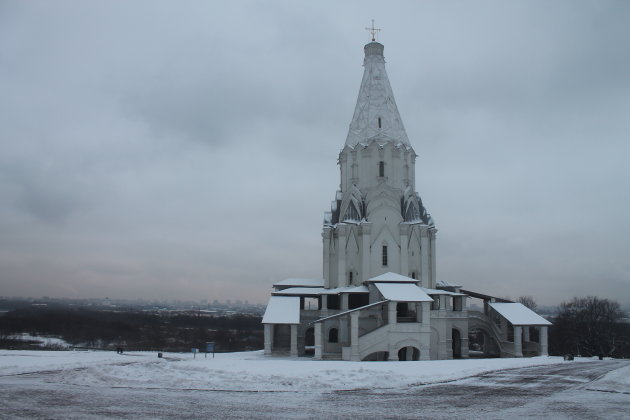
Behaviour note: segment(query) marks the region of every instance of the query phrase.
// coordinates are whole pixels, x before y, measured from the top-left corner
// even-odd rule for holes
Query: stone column
[[[346,271],[346,242],[347,226],[343,224],[339,224],[337,228],[338,237],[337,256],[338,263],[337,280],[337,287],[344,287],[348,286],[348,281]]]
[[[430,250],[428,232],[426,228],[422,228],[420,231],[421,253],[421,270],[420,277],[422,281],[422,285],[427,288],[435,288],[435,283],[430,282],[430,274],[429,270],[430,266],[429,261],[430,253],[429,255]]]
[[[539,355],[542,356],[548,356],[548,327],[546,326],[540,326],[539,329]]]
[[[361,223],[362,241],[362,261],[361,259],[362,267],[362,271],[361,275],[360,282],[364,281],[371,277],[370,262],[370,249],[371,227],[371,223]]]
[[[347,319],[348,314],[344,316],[340,316],[339,319],[339,323],[338,336],[339,342],[343,347],[348,341]]]
[[[437,229],[432,228],[429,233],[430,237],[430,241],[431,263],[431,269],[430,273],[431,277],[431,284],[434,285],[437,279],[436,274],[436,249],[435,242]]]
[[[420,360],[422,361],[426,361],[431,360],[430,357],[430,346],[423,346],[420,350]]]
[[[393,327],[397,324],[397,303],[390,301],[388,304],[388,321],[389,325]],[[396,350],[393,346],[391,341],[388,346],[388,360],[393,361],[398,361],[398,356]]]
[[[523,342],[530,342],[530,327],[528,326],[524,326],[523,329]]]
[[[401,247],[400,246],[401,251],[400,262],[400,273],[405,276],[409,276],[408,253],[408,237],[409,225],[403,224],[399,224]]]
[[[469,358],[469,340],[467,336],[461,338],[461,357],[464,358]]]
[[[508,335],[508,324],[506,319],[502,316],[500,316],[501,339],[503,341],[507,341]]]
[[[341,299],[340,305],[341,311],[347,311],[349,308],[349,294],[347,293],[344,293],[340,294],[340,301]]]
[[[514,347],[515,357],[523,357],[522,348],[522,327],[520,326],[513,326],[514,332]]]
[[[330,288],[330,249],[331,227],[324,227],[322,234],[323,242],[323,270],[324,280],[325,280],[324,284],[326,288]]]
[[[422,302],[418,302],[415,304],[416,318],[416,322],[420,323],[423,322],[423,316],[422,309],[423,311],[423,306]]]
[[[298,324],[291,324],[290,327],[291,344],[290,351],[290,356],[293,357],[297,357],[298,355],[297,342]]]
[[[397,322],[397,311],[396,307],[397,303],[395,302],[390,302],[392,301],[388,302],[388,323],[391,325],[395,325]]]
[[[264,324],[264,354],[269,356],[272,352],[273,338],[273,324]]]
[[[360,312],[356,311],[350,314],[351,322],[351,361],[360,361],[359,344],[359,318]]]
[[[321,302],[320,315],[321,317],[325,317],[328,316],[328,305],[327,301],[328,295],[324,294],[322,295],[320,295]]]
[[[422,302],[422,313],[423,311],[422,318],[422,323],[423,327],[430,327],[430,320],[431,302]]]
[[[440,295],[441,302],[440,307],[440,308],[446,311],[451,311],[453,310],[452,301],[452,297],[448,295]]]
[[[314,337],[315,341],[314,358],[316,360],[321,360],[322,358],[322,337],[323,339],[322,332],[322,324],[323,323],[319,322],[314,324]]]
[[[395,348],[392,343],[389,343],[388,348],[388,361],[398,361],[398,355]]]

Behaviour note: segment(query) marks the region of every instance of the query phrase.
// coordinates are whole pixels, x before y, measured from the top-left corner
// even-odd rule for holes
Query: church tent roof
[[[364,144],[372,140],[385,143],[390,141],[394,143],[410,147],[409,141],[399,113],[385,67],[385,60],[383,54],[384,46],[377,42],[372,42],[365,45],[364,72],[354,113],[350,125],[346,145],[353,148],[360,144]]]
[[[375,283],[375,285],[384,298],[391,301],[406,302],[433,302],[433,299],[425,293],[417,286],[412,284],[398,283]]]
[[[552,325],[552,323],[548,321],[527,307],[520,303],[501,303],[493,302],[488,304],[513,325]]]
[[[408,283],[417,283],[418,281],[417,279],[413,279],[402,275],[390,272],[371,278],[366,281],[371,282],[390,282],[399,283],[403,282]]]
[[[300,324],[300,301],[299,297],[279,296],[272,296],[269,301],[262,321],[263,324]]]

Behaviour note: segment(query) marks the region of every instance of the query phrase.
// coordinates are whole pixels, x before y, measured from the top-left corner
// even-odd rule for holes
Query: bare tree
[[[520,296],[517,300],[517,301],[533,311],[537,311],[537,305],[532,296]]]
[[[619,338],[624,335],[624,325],[621,321],[624,315],[620,308],[619,303],[611,300],[591,296],[589,297],[577,297],[570,301],[561,303],[558,315],[554,321],[553,336],[554,346],[558,354],[574,353],[580,355],[591,356],[600,354],[613,356],[618,349]]]

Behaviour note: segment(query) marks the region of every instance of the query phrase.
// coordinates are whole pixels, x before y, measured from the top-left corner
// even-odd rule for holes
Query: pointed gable
[[[360,143],[366,143],[373,139],[382,142],[390,141],[396,144],[402,144],[411,147],[398,110],[385,68],[385,60],[383,54],[384,46],[377,42],[371,42],[365,46],[364,73],[354,113],[347,136],[346,145],[353,148]]]

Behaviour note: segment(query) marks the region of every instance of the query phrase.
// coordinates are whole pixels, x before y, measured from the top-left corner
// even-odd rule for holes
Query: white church
[[[384,46],[373,39],[365,46],[364,72],[354,113],[345,143],[338,157],[341,181],[330,211],[325,213],[323,227],[323,279],[286,279],[276,283],[264,315],[264,353],[270,355],[310,356],[315,359],[362,360],[427,360],[461,358],[473,356],[519,357],[533,355],[547,355],[547,330],[549,322],[522,304],[466,290],[438,279],[436,255],[436,228],[432,218],[425,208],[415,186],[415,164],[417,156],[409,140],[399,113],[385,67]]]

